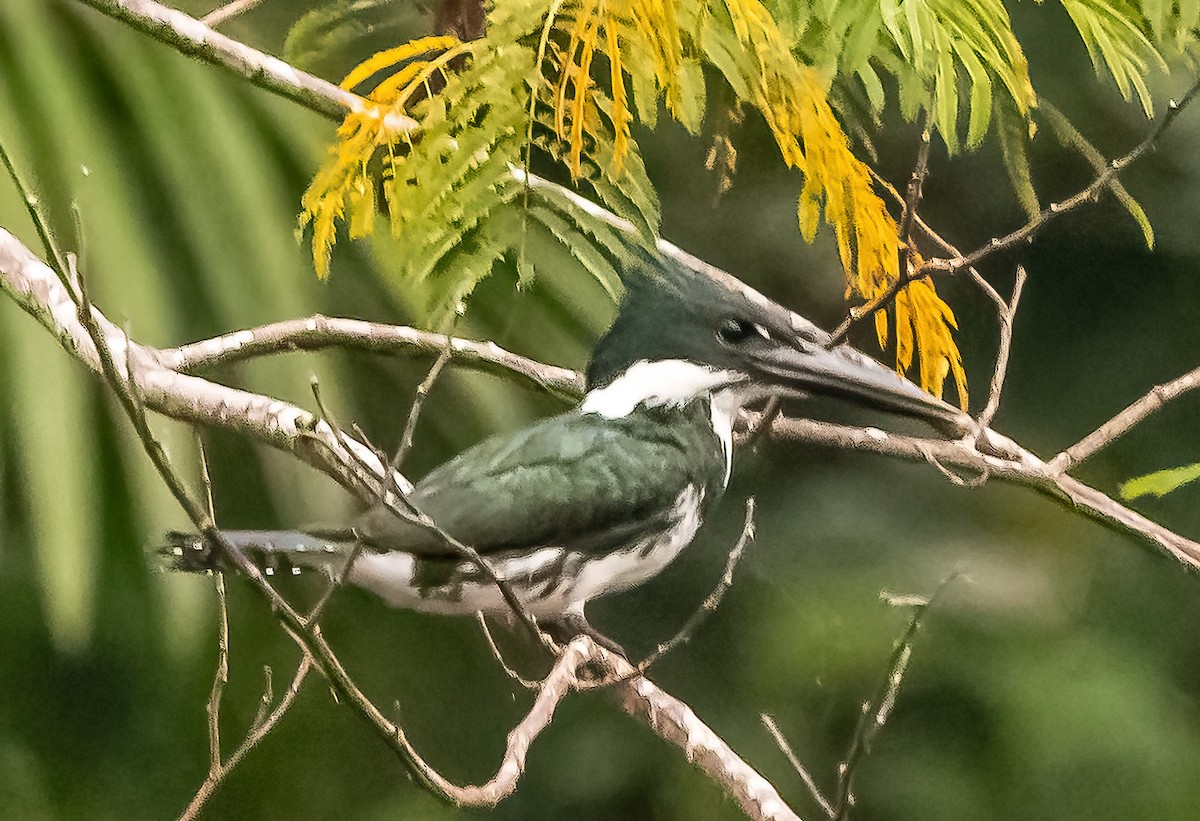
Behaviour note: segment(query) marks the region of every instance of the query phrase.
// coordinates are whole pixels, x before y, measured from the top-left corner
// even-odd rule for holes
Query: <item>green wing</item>
[[[410,500],[448,533],[485,554],[555,545],[596,553],[633,540],[664,525],[679,493],[690,484],[720,488],[725,464],[720,442],[707,425],[676,424],[681,421],[638,412],[616,421],[572,412],[544,420],[510,436],[493,436],[431,472],[416,487]],[[355,527],[364,540],[374,549],[406,551],[428,556],[448,554],[443,544],[425,529],[400,520],[385,509],[368,510]]]

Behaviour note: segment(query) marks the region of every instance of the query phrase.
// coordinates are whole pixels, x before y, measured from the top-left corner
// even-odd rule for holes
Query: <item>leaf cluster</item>
[[[371,234],[377,211],[386,211],[391,232],[404,242],[406,274],[438,282],[436,299],[442,309],[460,304],[503,256],[513,259],[523,282],[533,275],[523,250],[532,231],[561,243],[610,290],[630,239],[551,188],[527,186],[516,170],[563,173],[637,228],[633,241],[651,242],[659,222],[658,203],[640,158],[632,124],[654,125],[662,111],[697,135],[718,92],[756,111],[772,132],[783,160],[803,176],[797,211],[800,231],[811,242],[823,221],[833,232],[846,278],[846,297],[868,301],[888,292],[900,276],[903,240],[865,162],[853,153],[848,131],[870,152],[869,133],[890,103],[937,134],[951,153],[979,147],[994,132],[1018,198],[1030,214],[1041,209],[1026,155],[1039,110],[1026,59],[1002,0],[510,0],[489,8],[486,38],[465,44],[444,36],[421,38],[370,57],[347,76],[344,87],[364,89],[364,105],[348,117],[302,204],[301,229],[311,228],[317,273],[326,276],[339,225],[345,223],[352,238]],[[1172,56],[1193,54],[1200,1],[1130,3],[1123,0],[1060,0],[1097,67],[1109,73],[1127,100],[1135,94],[1149,112],[1148,74]],[[903,286],[892,306],[876,315],[878,343],[885,345],[894,326],[897,369],[906,373],[916,363],[922,386],[937,393],[951,373],[965,408],[967,383],[954,337],[955,317],[928,278]],[[1099,155],[1056,109],[1049,114],[1053,133],[1093,163]],[[387,0],[343,0],[304,30],[322,30],[328,19],[353,18],[353,7],[374,8]],[[1152,233],[1141,207],[1121,188],[1114,189],[1152,243]]]

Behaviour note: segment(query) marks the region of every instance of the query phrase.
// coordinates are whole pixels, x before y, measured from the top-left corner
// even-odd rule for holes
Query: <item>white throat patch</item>
[[[609,385],[589,391],[579,408],[581,413],[595,413],[610,419],[626,417],[638,407],[679,406],[710,393],[717,387],[730,381],[733,375],[728,371],[720,371],[685,360],[637,361]]]
[[[595,413],[610,419],[625,417],[639,407],[680,406],[691,400],[708,395],[713,428],[722,445],[726,466],[724,481],[727,486],[731,474],[733,449],[733,421],[741,404],[740,391],[736,386],[725,391],[718,388],[731,381],[734,374],[681,360],[639,361],[607,386],[589,391],[580,407],[580,413]]]

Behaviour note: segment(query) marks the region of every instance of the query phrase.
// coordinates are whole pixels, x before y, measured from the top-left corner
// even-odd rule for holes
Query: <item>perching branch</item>
[[[66,306],[70,288],[45,287],[45,265],[0,228],[0,286],[60,339],[65,349],[97,370],[120,372],[120,367],[106,367],[97,348],[108,346],[124,355],[126,379],[134,370],[144,406],[177,418],[233,429],[297,454],[360,494],[371,494],[354,479],[359,462],[378,458],[366,445],[342,436],[298,408],[214,384],[182,373],[155,356],[162,353],[132,343],[93,310],[100,336],[79,333],[79,323],[57,308]],[[1048,495],[1068,501],[1114,529],[1138,535],[1195,569],[1200,546],[1120,506],[1102,493],[1077,482],[1014,445],[1003,457],[977,447],[974,440],[950,443],[780,418],[770,426],[775,435],[925,460],[943,469],[956,468],[1028,485]],[[336,119],[361,105],[359,98],[208,30],[190,18],[146,0],[85,0],[88,4],[182,50],[247,76],[251,81]],[[622,687],[630,711],[640,714],[651,727],[695,757],[695,761],[757,817],[791,817],[773,790],[691,715],[690,711],[641,677]],[[1028,226],[979,250],[990,252],[1028,240],[1049,219],[1098,195],[1108,183],[1102,174],[1088,190],[1048,209]],[[393,748],[411,751],[400,729],[386,719],[356,688],[347,697]],[[340,694],[349,680],[318,630],[300,638]],[[1195,86],[1178,105],[1173,105],[1146,143],[1105,171],[1108,180],[1143,153],[1196,92]],[[452,798],[454,788],[418,758],[414,764],[419,778]],[[977,252],[943,261],[940,270],[959,271],[988,255]],[[660,240],[659,247],[665,254],[688,260],[704,272],[727,276]],[[589,202],[591,212],[602,211],[614,224],[620,220]],[[323,447],[311,447],[314,433]],[[1128,421],[1130,427],[1151,411]],[[987,430],[984,437],[1003,438]],[[530,179],[530,185],[551,183]]]
[[[53,331],[67,351],[98,370],[97,358],[110,362],[103,367],[111,386],[128,384],[109,353],[109,339],[120,345],[132,370],[135,357],[144,362],[144,370],[136,370],[138,398],[145,406],[169,414],[184,404],[183,420],[238,430],[260,441],[274,441],[276,426],[262,425],[258,419],[232,418],[227,408],[204,417],[189,400],[192,396],[205,392],[232,399],[244,396],[241,404],[287,412],[289,406],[274,400],[237,391],[162,368],[153,350],[129,341],[93,308],[76,313],[64,286],[49,267],[6,231],[0,228],[0,287],[28,312]],[[194,502],[152,438],[143,440],[161,474],[199,531],[225,552],[226,558],[254,584],[288,632],[313,659],[342,702],[348,702],[407,766],[418,781],[435,794],[458,803],[498,800],[505,795],[503,779],[483,788],[463,788],[451,783],[420,757],[401,728],[387,718],[355,683],[323,636],[319,624],[309,622],[282,599],[259,570],[225,540],[200,505]],[[619,685],[623,707],[687,754],[690,760],[739,802],[753,819],[796,818],[768,782],[742,760],[682,703],[662,691],[642,676]],[[354,442],[325,422],[309,426],[314,430],[322,426],[327,435],[320,441],[338,443],[345,461],[325,471],[335,478],[356,477],[366,464],[383,476],[383,460],[364,443]],[[629,663],[596,647],[588,657],[610,658],[611,674],[621,679],[637,672]],[[524,754],[519,743],[506,754],[503,777]],[[88,337],[81,314],[92,317],[95,337]],[[518,729],[533,727],[540,719],[536,716]],[[147,381],[155,387],[154,392],[142,390]],[[169,394],[171,387],[188,399]]]
[[[1014,458],[1004,458],[981,451],[970,438],[952,441],[930,439],[895,434],[875,428],[857,428],[797,418],[779,418],[772,427],[772,435],[778,438],[844,449],[852,449],[926,463],[945,471],[956,470],[968,474],[1028,487],[1078,513],[1094,520],[1112,530],[1133,537],[1154,550],[1177,561],[1190,571],[1200,571],[1200,544],[1176,533],[1124,506],[1102,492],[1079,481],[1008,440],[1016,450]],[[999,435],[987,429],[988,435]]]
[[[978,449],[974,440],[951,442],[893,435],[872,428],[857,429],[806,420],[779,418],[772,425],[773,436],[872,451],[978,473],[1028,486],[1070,505],[1116,530],[1134,534],[1193,569],[1200,567],[1200,545],[1163,528],[1055,469],[992,431],[982,431],[998,450],[1015,455],[1008,459]],[[95,325],[127,353],[127,361],[144,363],[137,367],[139,394],[146,406],[184,420],[241,431],[256,440],[275,444],[278,440],[276,414],[304,412],[268,398],[240,392],[162,367],[155,351],[127,340],[94,308]],[[736,756],[682,704],[641,678],[622,684],[624,706],[669,740],[692,752],[696,736],[705,740],[706,755],[690,759],[730,792],[744,797],[746,807],[786,808],[765,782]],[[49,268],[5,230],[0,229],[0,287],[55,334],[67,351],[97,369],[95,346],[88,338],[64,288]],[[359,690],[324,640],[317,624],[308,628],[303,618],[282,601],[253,565],[235,563],[270,601],[292,634],[311,653],[332,685],[435,793],[454,799],[456,788],[419,757],[403,733]],[[323,441],[340,445],[344,461],[330,460],[325,472],[341,481],[362,471],[357,458],[382,470],[382,461],[370,447],[335,432],[330,425],[313,421],[310,430],[324,430]],[[271,413],[248,418],[233,415],[230,406],[271,409]],[[201,531],[219,540],[220,534],[208,522]],[[216,400],[197,406],[192,397],[210,395]],[[636,670],[626,662],[615,671],[624,676]],[[294,443],[288,449],[312,456]]]

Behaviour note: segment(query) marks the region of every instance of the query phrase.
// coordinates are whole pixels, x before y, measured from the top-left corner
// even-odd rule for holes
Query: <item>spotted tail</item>
[[[298,575],[305,570],[318,570],[327,574],[338,574],[351,552],[352,542],[325,535],[295,531],[244,530],[222,532],[232,547],[243,554],[268,575]],[[165,543],[156,550],[165,569],[182,572],[199,572],[222,571],[232,569],[229,561],[223,557],[200,534],[171,531],[165,535]]]

